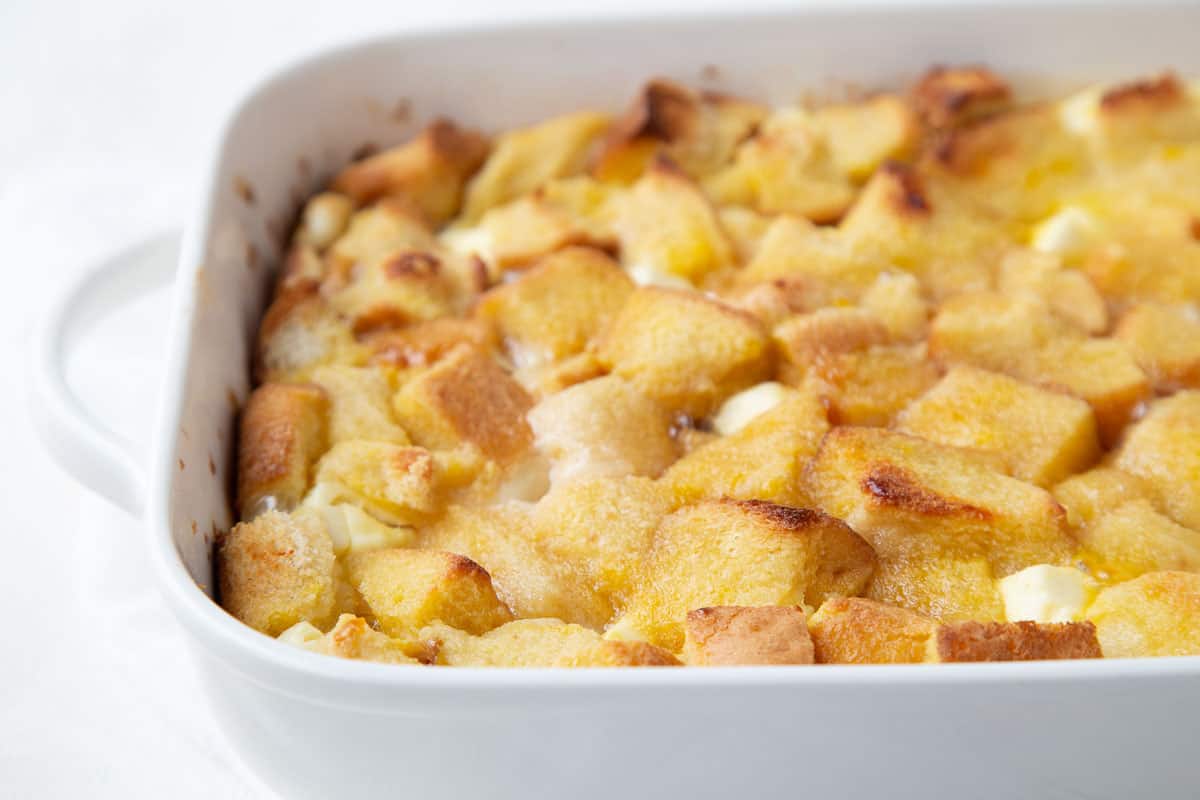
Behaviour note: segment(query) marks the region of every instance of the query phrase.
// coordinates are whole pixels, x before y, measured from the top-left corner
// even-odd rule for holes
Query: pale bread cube
[[[822,437],[829,428],[824,408],[813,391],[783,389],[779,402],[732,434],[714,439],[690,452],[671,466],[660,480],[681,503],[724,497],[765,500],[786,505],[804,505],[807,499],[803,483],[803,466],[816,451]]]
[[[255,357],[255,377],[260,383],[275,382],[303,382],[314,366],[327,363],[360,363],[366,360],[366,354],[350,329],[318,293],[313,285],[280,293],[265,312],[259,328]]]
[[[676,411],[701,418],[717,407],[725,398],[765,378],[770,369],[770,355],[767,337],[757,319],[723,304],[694,293],[650,287],[637,288],[597,345],[596,354],[600,362],[670,411]]]
[[[554,118],[530,127],[510,131],[498,138],[486,162],[467,187],[461,218],[466,223],[476,222],[490,209],[533,191],[551,180],[580,173],[586,165],[590,153],[609,124],[608,115],[592,112],[579,112]]]
[[[474,445],[489,459],[504,464],[514,462],[526,451],[532,440],[532,433],[524,417],[533,404],[525,390],[492,358],[470,347],[460,347],[432,366],[406,382],[393,399],[393,410],[400,424],[415,442],[431,449],[451,449],[463,443]]]
[[[593,337],[615,317],[633,290],[633,284],[616,263],[599,251],[586,248],[569,248],[546,257],[516,281],[496,288],[484,295],[476,306],[474,315],[493,324],[502,339],[515,366],[520,368],[553,362],[583,351]]]
[[[474,636],[443,625],[433,625],[423,630],[420,637],[434,642],[437,648],[437,663],[454,666],[493,667],[605,667],[628,666],[677,666],[680,662],[669,653],[644,642],[607,641],[591,629],[554,619],[520,619],[503,625],[480,636]]]
[[[829,431],[808,470],[809,488],[822,510],[845,521],[870,541],[884,563],[904,557],[940,556],[957,559],[986,559],[998,578],[1035,563],[1059,563],[1069,558],[1074,546],[1067,532],[1064,511],[1045,490],[996,472],[987,459],[912,436],[871,428],[840,427]]]
[[[1130,501],[1150,499],[1152,494],[1148,485],[1136,476],[1111,467],[1101,466],[1068,478],[1053,488],[1054,497],[1066,509],[1069,525],[1078,531],[1093,524],[1103,515]]]
[[[1200,529],[1200,460],[1200,391],[1184,391],[1173,396],[1155,401],[1146,416],[1130,429],[1112,465],[1142,478],[1161,499],[1165,511],[1179,523],[1193,529]]]
[[[263,511],[274,509],[289,510],[298,504],[309,487],[311,467],[327,446],[327,426],[328,396],[322,388],[309,384],[302,385],[267,383],[254,390],[248,399],[240,420],[237,479],[237,511],[242,518],[248,519]]]
[[[683,662],[694,666],[775,665],[798,665],[814,663],[813,643],[808,631],[804,611],[798,607],[775,606],[750,607],[740,606],[719,606],[693,610],[686,615]]]
[[[817,604],[828,596],[856,594],[865,584],[874,568],[875,558],[870,546],[842,522],[815,511],[787,507],[759,501],[704,502],[677,511],[663,521],[640,571],[624,615],[616,624],[665,649],[678,653],[683,644],[685,617],[690,610],[717,605],[778,605]]]
[[[445,357],[463,344],[483,352],[489,352],[495,344],[495,333],[490,324],[481,320],[445,317],[431,320],[415,322],[398,329],[381,330],[363,338],[370,353],[369,360],[373,364],[402,369],[408,369],[429,366]]]
[[[545,398],[528,413],[528,421],[533,431],[537,449],[551,459],[551,481],[558,483],[588,477],[617,477],[625,475],[657,476],[677,458],[677,446],[670,433],[671,419],[667,412],[628,381],[613,375],[582,382]]]
[[[321,628],[332,623],[336,611],[335,560],[332,542],[317,516],[303,511],[290,514],[268,510],[249,522],[239,523],[220,541],[217,554],[217,571],[221,601],[225,609],[244,623],[274,637],[302,620]]]
[[[324,250],[345,232],[354,211],[354,203],[352,199],[336,192],[322,192],[312,197],[305,203],[299,224],[294,235],[295,241],[313,248],[319,252]]]
[[[1161,513],[1148,500],[1131,500],[1102,515],[1095,523],[1078,535],[1081,545],[1086,549],[1085,560],[1103,570],[1109,578],[1127,579],[1149,572],[1174,570],[1200,572],[1200,532],[1180,525]]]
[[[432,663],[436,655],[436,648],[424,642],[408,639],[395,639],[370,627],[365,619],[351,614],[342,614],[329,632],[322,635],[319,629],[302,622],[280,634],[279,639],[313,652],[345,658],[380,663],[412,666]]]
[[[378,519],[391,525],[409,525],[425,521],[437,508],[438,479],[432,454],[423,448],[385,442],[351,440],[338,443],[322,456],[315,468],[315,482],[326,489],[328,502],[347,501],[356,504]]]
[[[882,558],[865,593],[866,597],[886,604],[903,607],[940,621],[976,619],[1001,621],[1005,618],[1003,601],[992,569],[987,558],[907,554],[899,557]]]
[[[425,220],[410,207],[400,203],[384,201],[356,211],[347,221],[346,228],[327,250],[327,260],[331,265],[333,274],[344,277],[355,265],[375,262],[391,254],[410,251],[431,252],[435,249],[435,239]]]
[[[702,191],[674,165],[667,161],[656,161],[649,171],[632,186],[628,193],[616,200],[616,228],[620,245],[622,262],[628,267],[639,265],[657,272],[695,282],[710,272],[733,263],[733,248],[721,227],[714,209]]]
[[[1180,655],[1200,655],[1200,574],[1168,571],[1151,573],[1103,590],[1089,608],[1087,617],[1095,624],[1104,656],[1110,658]]]
[[[881,263],[874,248],[861,246],[835,229],[816,225],[806,220],[780,214],[772,220],[749,263],[737,275],[738,282],[745,285],[756,285],[768,281],[787,280],[803,289],[808,310],[827,305],[856,302],[884,271],[887,263]]]
[[[480,634],[512,620],[512,614],[496,595],[489,575],[482,567],[464,556],[435,550],[384,549],[348,555],[344,561],[348,579],[358,592],[370,618],[388,635],[394,637],[412,636],[435,620],[473,634]]]
[[[416,207],[432,224],[440,224],[452,216],[458,209],[465,181],[481,164],[487,152],[487,141],[476,132],[461,129],[448,120],[438,119],[433,122],[412,142],[387,150],[350,165],[335,177],[331,185],[333,190],[349,196],[361,206],[383,197],[395,198]]]
[[[839,354],[814,362],[806,381],[828,409],[830,422],[840,425],[887,426],[911,402],[935,384],[939,376],[938,366],[926,357],[924,345],[873,346],[861,351]]]
[[[917,141],[920,132],[917,118],[909,104],[896,95],[880,94],[857,103],[828,105],[814,111],[815,123],[822,133],[834,168],[854,180],[864,180],[885,161],[902,157],[910,153]]]
[[[926,659],[928,642],[936,627],[934,620],[906,609],[859,597],[834,597],[824,602],[807,621],[814,648],[816,663],[868,664],[873,663],[920,663]]]
[[[1029,294],[1042,300],[1058,318],[1091,335],[1103,334],[1107,329],[1109,322],[1107,305],[1103,297],[1088,277],[1081,271],[1063,268],[1062,259],[1054,255],[1023,250],[1012,253],[1003,260],[998,280],[1000,292],[1009,295]]]
[[[408,437],[393,418],[390,405],[392,388],[384,371],[376,368],[339,365],[319,366],[312,371],[312,382],[324,390],[328,399],[328,437],[330,445],[353,440],[366,440],[408,445]]]
[[[1099,457],[1100,451],[1095,421],[1090,407],[1083,401],[1067,395],[1051,392],[1000,374],[968,367],[955,367],[936,385],[906,408],[900,416],[897,429],[943,444],[992,452],[1004,460],[1008,474],[1041,486],[1047,487],[1085,468]]]
[[[862,295],[861,305],[884,325],[891,340],[899,342],[916,342],[925,339],[931,314],[931,310],[918,280],[910,273],[889,272],[881,273]]]
[[[1167,391],[1185,388],[1200,388],[1200,310],[1194,305],[1167,305],[1143,303],[1133,307],[1120,320],[1114,335],[1128,344],[1137,362],[1151,377],[1158,389]]]

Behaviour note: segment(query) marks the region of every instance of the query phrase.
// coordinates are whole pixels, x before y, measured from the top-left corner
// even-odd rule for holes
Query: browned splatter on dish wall
[[[256,195],[253,185],[246,179],[239,175],[234,177],[233,182],[233,188],[238,197],[247,205],[253,205],[256,201]]]

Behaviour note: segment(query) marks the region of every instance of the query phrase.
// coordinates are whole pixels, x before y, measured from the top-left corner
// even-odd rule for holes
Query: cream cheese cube
[[[724,436],[732,434],[742,429],[754,419],[774,408],[784,397],[784,386],[775,382],[764,382],[736,394],[727,399],[713,419],[714,430]]]
[[[1043,623],[1056,623],[1076,621],[1081,619],[1095,592],[1094,583],[1077,568],[1043,565],[1032,566],[1008,576],[998,581],[1007,621],[1033,621]]]

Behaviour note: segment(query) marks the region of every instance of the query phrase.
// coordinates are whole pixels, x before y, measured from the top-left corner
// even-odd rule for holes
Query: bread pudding
[[[218,542],[219,599],[228,612],[259,631],[310,651],[391,664],[467,666],[668,666],[950,662],[1200,654],[1200,90],[1170,74],[1048,101],[1021,101],[1005,80],[982,67],[935,67],[906,92],[861,94],[845,102],[780,108],[653,79],[621,115],[587,110],[490,136],[438,119],[411,141],[352,162],[305,204],[259,331],[255,388],[241,413],[235,527]]]

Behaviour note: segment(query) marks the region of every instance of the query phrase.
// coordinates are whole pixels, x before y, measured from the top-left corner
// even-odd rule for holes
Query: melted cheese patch
[[[1093,596],[1094,589],[1091,581],[1077,569],[1042,564],[1029,567],[1000,580],[999,585],[1007,620],[1011,622],[1028,620],[1043,623],[1055,623],[1077,621],[1082,617]]]

